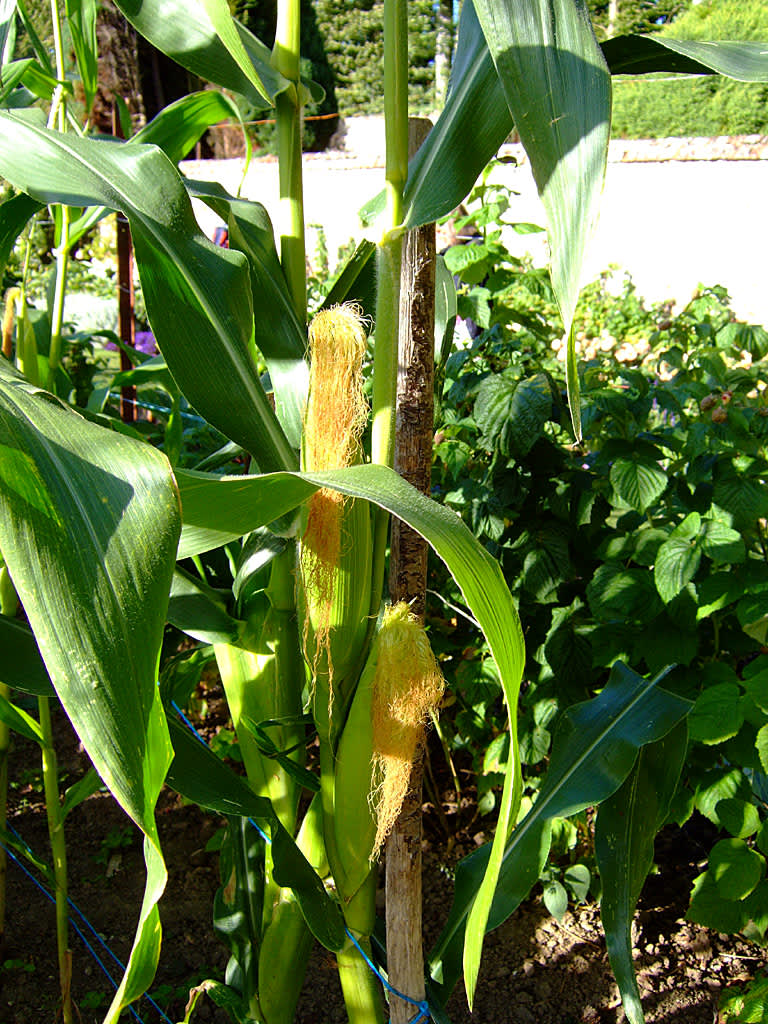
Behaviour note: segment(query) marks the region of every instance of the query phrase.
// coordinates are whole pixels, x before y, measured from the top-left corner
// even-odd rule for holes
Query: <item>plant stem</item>
[[[276,37],[272,57],[272,65],[293,84],[276,98],[276,128],[279,165],[279,190],[281,213],[280,238],[282,266],[294,305],[301,323],[306,322],[306,257],[303,200],[302,151],[302,90],[300,79],[300,0],[278,0]]]
[[[53,301],[51,312],[51,333],[46,387],[55,393],[55,374],[61,363],[62,351],[62,331],[69,259],[69,241],[70,207],[61,205],[58,209],[58,226],[55,250],[55,283]]]
[[[10,729],[4,722],[0,722],[0,828],[5,830],[7,819],[8,761],[10,749]],[[12,617],[16,616],[18,599],[7,569],[4,565],[0,571],[0,614]],[[6,905],[6,887],[7,857],[4,848],[0,848],[0,950],[4,944]],[[12,688],[6,684],[0,684],[0,695],[9,700]]]
[[[397,358],[402,247],[403,192],[408,173],[408,101],[407,8],[405,0],[384,0],[384,104],[385,116],[387,223],[377,254],[377,278],[376,331],[373,370],[371,458],[374,464],[394,465],[394,449],[397,383]],[[383,588],[389,516],[379,510],[374,516],[371,614],[377,612]]]
[[[55,281],[53,303],[50,313],[51,331],[46,388],[55,392],[55,374],[61,362],[63,316],[69,258],[69,241],[70,207],[63,205],[56,210],[50,209],[57,228],[55,243]],[[52,25],[57,79],[62,83],[65,78],[64,51],[61,18],[59,13],[57,0],[51,0]],[[67,123],[66,101],[64,97],[63,89],[60,84],[56,90],[49,120],[50,127],[58,120],[58,131],[65,132]]]
[[[39,722],[43,738],[42,755],[43,779],[49,832],[54,866],[58,958],[62,1005],[62,1014],[65,1024],[72,1024],[73,1018],[71,998],[71,955],[68,944],[67,873],[66,847],[58,784],[57,759],[53,742],[49,697],[38,697]]]

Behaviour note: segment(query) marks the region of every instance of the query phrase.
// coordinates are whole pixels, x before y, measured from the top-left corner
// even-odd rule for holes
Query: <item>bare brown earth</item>
[[[610,1024],[624,1019],[605,953],[597,908],[591,904],[572,911],[559,926],[535,895],[505,924],[487,938],[474,1015],[469,1014],[462,992],[457,990],[447,1009],[454,1024]],[[757,947],[683,921],[689,888],[712,837],[701,824],[691,830],[666,829],[657,842],[658,873],[648,879],[637,920],[636,964],[648,1024],[710,1024],[717,1019],[717,997],[724,986],[749,979],[764,962]],[[161,905],[164,929],[161,962],[152,991],[170,1021],[181,1021],[189,987],[205,977],[222,978],[227,956],[210,925],[212,897],[218,885],[217,855],[203,848],[222,823],[167,792],[161,800],[158,817],[170,879]],[[123,959],[128,955],[145,877],[137,830],[121,833],[128,845],[111,850],[108,839],[126,829],[127,820],[108,795],[96,794],[72,813],[67,823],[71,896],[114,952]],[[58,1002],[53,907],[13,862],[8,867],[8,912],[0,982],[0,1024],[47,1024],[56,1020]],[[454,833],[450,840],[433,809],[427,804],[425,818],[425,927],[427,946],[435,938],[450,907],[452,866],[482,838],[476,823],[462,828],[461,810],[446,818]],[[44,807],[36,778],[37,751],[21,739],[12,754],[10,823],[38,855],[46,856],[47,836]],[[346,1019],[332,955],[319,949],[313,954],[297,1017],[298,1024],[335,1024]],[[73,992],[83,1024],[98,1024],[109,1001],[110,985],[77,936],[73,936]],[[84,771],[87,762],[62,715],[58,727],[61,768],[68,784]],[[201,1001],[192,1020],[222,1023],[228,1019],[223,1011]],[[146,1024],[164,1019],[144,1002],[136,1010]]]

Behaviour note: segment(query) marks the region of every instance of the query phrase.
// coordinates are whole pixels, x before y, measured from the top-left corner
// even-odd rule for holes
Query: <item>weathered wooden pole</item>
[[[411,230],[405,238],[402,261],[395,464],[395,469],[422,492],[429,493],[432,460],[433,420],[435,289],[435,224]],[[386,898],[387,962],[390,984],[416,1001],[425,998],[422,942],[421,827],[422,750],[418,751],[412,770],[409,792],[386,846]],[[392,520],[389,586],[392,602],[407,601],[415,615],[424,616],[426,588],[427,548],[425,541],[399,519]],[[412,118],[409,123],[409,156],[413,156],[432,126],[427,119]],[[406,1024],[415,1016],[414,1006],[392,995],[390,1009],[392,1024]]]

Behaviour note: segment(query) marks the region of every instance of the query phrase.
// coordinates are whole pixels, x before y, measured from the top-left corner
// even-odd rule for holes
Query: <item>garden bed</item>
[[[548,913],[536,895],[487,939],[474,1015],[469,1014],[462,991],[458,988],[447,1008],[453,1024],[534,1024],[604,1024],[625,1019],[608,963],[596,905],[573,906],[560,925]],[[683,830],[668,826],[657,839],[658,872],[647,880],[636,923],[636,966],[648,1024],[710,1024],[716,1017],[719,994],[727,985],[750,979],[761,961],[757,947],[684,921],[691,882],[712,840],[713,827],[698,816]],[[222,822],[166,791],[161,800],[157,819],[170,879],[161,905],[164,931],[160,966],[151,992],[171,1021],[181,1021],[189,988],[206,977],[223,978],[227,954],[210,927],[213,897],[218,885],[218,855],[204,848]],[[124,961],[129,951],[144,883],[144,867],[138,835],[109,795],[95,794],[74,810],[67,822],[68,862],[72,898],[113,952]],[[8,866],[8,903],[5,947],[0,982],[0,1021],[4,1024],[42,1024],[56,1019],[58,997],[53,906],[13,861]],[[456,809],[455,794],[445,789],[444,811],[453,835],[448,837],[431,804],[425,805],[424,880],[426,943],[436,938],[452,900],[451,868],[486,837]],[[18,738],[11,759],[11,799],[9,823],[41,858],[47,858],[47,826],[38,777],[38,749]],[[299,1024],[341,1024],[346,1018],[333,956],[319,947],[313,953],[297,1016]],[[108,1003],[111,986],[81,940],[73,934],[73,991],[83,1024],[98,1024]],[[61,772],[69,785],[86,770],[87,761],[61,712],[56,723]],[[226,1013],[201,1000],[192,1021],[226,1022]],[[136,1009],[146,1024],[164,1019],[144,1000]],[[93,935],[86,933],[102,959],[110,959]]]

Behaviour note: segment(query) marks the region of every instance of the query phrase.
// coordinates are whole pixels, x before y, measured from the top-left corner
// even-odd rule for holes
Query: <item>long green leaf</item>
[[[167,878],[153,812],[172,753],[155,680],[179,528],[178,500],[167,460],[148,446],[94,426],[49,395],[29,385],[6,363],[0,360],[0,548],[33,629],[49,675],[63,705],[101,777],[145,835],[146,888],[134,945],[126,974],[105,1020],[116,1021],[122,1007],[140,995],[152,980],[159,955],[160,929],[157,905]]]
[[[225,816],[253,818],[267,830],[271,838],[275,880],[279,886],[293,889],[310,929],[320,943],[332,951],[340,948],[345,940],[343,920],[338,907],[327,894],[320,879],[288,833],[280,823],[269,800],[256,795],[242,779],[233,773],[200,741],[185,727],[171,718],[170,723],[175,755],[168,773],[168,784],[184,797]]]
[[[584,0],[552,0],[545,4],[537,0],[473,0],[510,111],[531,164],[537,188],[547,214],[551,259],[552,282],[571,349],[574,344],[570,329],[580,288],[583,263],[596,225],[607,160],[611,110],[610,73],[598,45]],[[580,438],[580,417],[576,395],[571,397],[571,414],[576,435]]]
[[[32,216],[43,208],[43,204],[36,202],[24,193],[9,196],[0,206],[0,275],[4,272],[6,266],[12,250],[17,239]]]
[[[42,746],[45,742],[39,723],[21,708],[15,705],[0,693],[0,719],[8,728],[30,740],[38,743]]]
[[[288,83],[270,65],[270,51],[245,29],[233,22],[225,0],[116,0],[116,5],[141,35],[164,53],[201,78],[246,96],[259,110],[272,106],[276,95],[287,87]],[[239,47],[232,34],[233,28],[239,38]]]
[[[754,42],[682,40],[660,35],[650,36],[627,35],[607,40],[601,45],[612,74],[637,74],[670,72],[684,74],[709,74],[718,73],[736,80],[748,82],[768,82],[768,48],[762,43]]]
[[[633,965],[631,929],[635,906],[653,861],[654,837],[666,819],[686,755],[687,727],[684,720],[662,739],[643,747],[631,772],[617,792],[599,807],[595,827],[595,851],[602,884],[601,915],[610,958],[629,1024],[643,1024],[643,1013]]]
[[[198,541],[213,529],[221,542],[223,538],[239,536],[272,521],[295,508],[320,487],[327,486],[353,497],[363,498],[396,515],[424,537],[448,567],[487,640],[498,669],[508,711],[511,748],[501,801],[496,833],[477,899],[478,906],[491,905],[509,831],[516,817],[521,794],[521,782],[517,735],[516,708],[524,661],[524,643],[517,611],[499,566],[455,514],[424,497],[386,466],[362,465],[335,472],[316,474],[272,474],[267,476],[212,479],[202,474],[180,473],[178,478],[182,496],[182,518]]]
[[[182,392],[208,421],[254,454],[263,469],[293,468],[298,461],[278,422],[260,382],[251,345],[252,319],[250,280],[244,255],[214,246],[197,228],[189,199],[177,171],[161,151],[153,147],[81,138],[52,132],[28,118],[0,112],[0,173],[18,188],[42,202],[84,206],[101,205],[122,211],[129,219],[150,322],[159,345]]]
[[[274,394],[278,418],[291,444],[297,450],[300,446],[309,375],[305,357],[306,341],[306,328],[298,319],[274,242],[273,228],[267,211],[261,204],[238,199],[219,187],[187,181],[186,185],[190,194],[207,202],[228,224],[230,246],[244,253],[248,259],[255,316],[254,327],[254,343],[266,362]]]
[[[97,6],[95,0],[65,0],[64,6],[70,32],[70,36],[84,93],[86,110],[90,113],[91,107],[98,88],[98,50],[96,32],[96,22]]]
[[[497,927],[514,911],[523,897],[520,880],[529,874],[532,854],[546,837],[542,830],[552,817],[571,815],[608,797],[620,786],[632,768],[640,747],[665,735],[690,710],[691,703],[644,679],[618,662],[600,696],[568,709],[561,718],[555,732],[550,766],[533,808],[515,828],[505,847],[498,888],[485,921],[475,910],[480,877],[491,854],[488,844],[465,859],[457,872],[456,899],[448,921],[429,961],[432,977],[441,978],[446,999],[458,977],[449,967],[457,962],[456,947],[460,947],[466,930],[464,962],[465,986],[471,1000],[483,936],[479,931]]]
[[[136,144],[157,145],[175,165],[186,156],[208,128],[225,120],[232,119],[242,122],[239,109],[234,101],[223,92],[208,89],[189,94],[163,108],[156,116],[127,141],[132,145]],[[87,209],[70,227],[70,247],[76,246],[78,240],[109,212],[104,206]]]
[[[449,94],[445,106],[429,136],[410,163],[404,200],[406,226],[411,227],[430,222],[448,214],[459,205],[470,191],[483,169],[515,127],[513,117],[505,102],[504,91],[478,20],[472,0],[465,0],[462,6]],[[720,73],[740,80],[763,81],[768,78],[768,55],[760,43],[748,43],[687,41],[657,37],[630,35],[609,40],[600,45],[611,74],[636,74],[654,72],[699,73]],[[371,220],[384,208],[382,193],[363,210],[364,219]]]
[[[21,622],[0,614],[0,648],[3,652],[2,663],[0,670],[0,682],[26,693],[38,696],[56,696],[52,686],[32,631]]]

